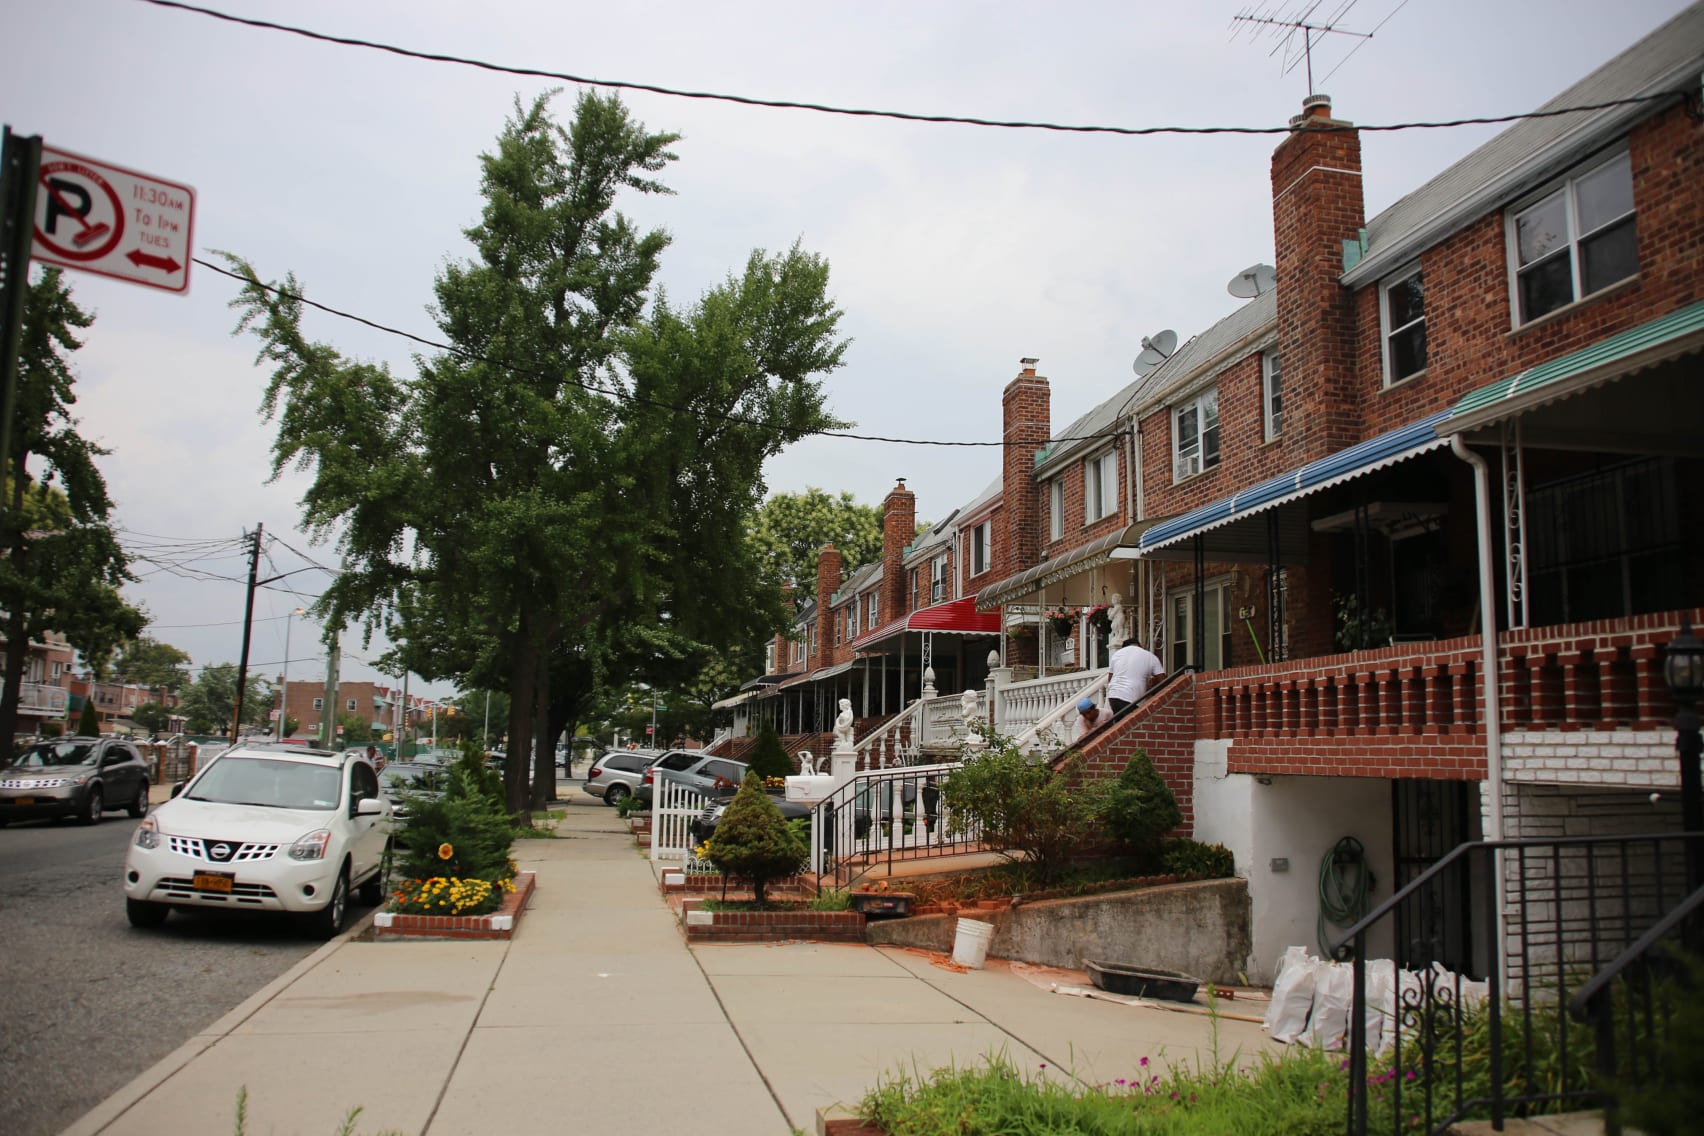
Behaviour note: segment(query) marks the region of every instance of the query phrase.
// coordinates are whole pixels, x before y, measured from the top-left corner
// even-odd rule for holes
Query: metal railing
[[[886,863],[890,873],[894,862],[958,854],[980,848],[980,828],[970,823],[955,831],[941,792],[946,778],[960,766],[957,762],[861,772],[813,808],[811,840],[813,866],[822,887],[845,888],[871,868]]]
[[[1591,1028],[1594,1045],[1596,1082],[1609,1136],[1621,1134],[1619,1086],[1668,1085],[1674,1073],[1664,1062],[1663,1045],[1670,1040],[1670,1020],[1680,998],[1697,999],[1697,970],[1687,971],[1686,958],[1695,969],[1701,961],[1698,923],[1704,918],[1704,888],[1699,888],[1576,992],[1568,1004],[1569,1014]]]
[[[1438,1134],[1462,1119],[1487,1119],[1500,1132],[1508,1119],[1592,1106],[1599,1101],[1590,1033],[1571,1022],[1565,1008],[1587,979],[1640,940],[1641,932],[1681,904],[1686,848],[1704,834],[1667,833],[1627,836],[1463,843],[1402,888],[1337,940],[1335,951],[1352,954],[1354,996],[1349,1019],[1347,1133],[1418,1131]],[[1371,1022],[1385,1042],[1369,1055],[1367,964],[1374,939],[1393,948],[1398,967],[1391,1017]],[[1484,976],[1484,998],[1465,997],[1466,975]]]

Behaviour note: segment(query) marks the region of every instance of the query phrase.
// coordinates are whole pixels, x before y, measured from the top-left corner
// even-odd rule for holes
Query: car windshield
[[[13,764],[22,768],[38,768],[54,766],[94,764],[97,756],[97,748],[92,742],[40,742],[28,748]]]
[[[341,770],[334,766],[268,758],[226,756],[211,764],[187,796],[193,800],[304,810],[328,810],[336,807],[340,794]]]

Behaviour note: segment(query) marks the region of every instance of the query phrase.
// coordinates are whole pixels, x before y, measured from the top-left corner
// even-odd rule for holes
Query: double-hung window
[[[979,575],[989,570],[991,566],[991,521],[984,521],[973,530],[972,537],[971,576]]]
[[[1568,178],[1560,187],[1510,216],[1509,228],[1517,304],[1517,324],[1526,323],[1638,273],[1633,189],[1629,155],[1623,152],[1587,171]]]
[[[878,605],[879,595],[872,593],[866,597],[866,630],[876,629],[878,617]]]
[[[948,557],[944,554],[931,561],[930,604],[937,604],[945,601],[947,597],[947,579]]]
[[[1115,449],[1110,449],[1086,461],[1084,469],[1085,487],[1085,523],[1094,522],[1116,511],[1117,503],[1117,455]]]
[[[1064,489],[1063,479],[1055,477],[1049,484],[1049,541],[1057,541],[1063,538]]]
[[[1386,385],[1393,385],[1423,371],[1427,363],[1423,273],[1417,268],[1386,283],[1381,290],[1384,345],[1384,364]]]
[[[1219,460],[1219,426],[1216,388],[1204,392],[1188,402],[1175,407],[1173,411],[1174,463],[1174,480],[1179,481],[1217,465]]]
[[[1280,357],[1276,350],[1262,354],[1262,397],[1264,440],[1271,441],[1279,437],[1282,431],[1282,403]]]

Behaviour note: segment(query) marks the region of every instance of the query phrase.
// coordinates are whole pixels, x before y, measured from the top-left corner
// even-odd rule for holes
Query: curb
[[[153,1066],[101,1101],[63,1130],[60,1136],[96,1136],[141,1100],[225,1037],[232,1033],[263,1006],[350,941],[368,930],[376,913],[375,909],[334,939],[328,941],[160,1060]]]

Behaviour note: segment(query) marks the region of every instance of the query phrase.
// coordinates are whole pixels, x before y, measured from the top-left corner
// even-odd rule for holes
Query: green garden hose
[[[1376,879],[1366,865],[1364,846],[1355,837],[1345,836],[1322,858],[1319,874],[1319,892],[1320,906],[1317,928],[1318,940],[1323,957],[1347,958],[1347,950],[1333,956],[1326,928],[1328,923],[1346,931],[1369,911],[1371,894],[1376,885]]]

